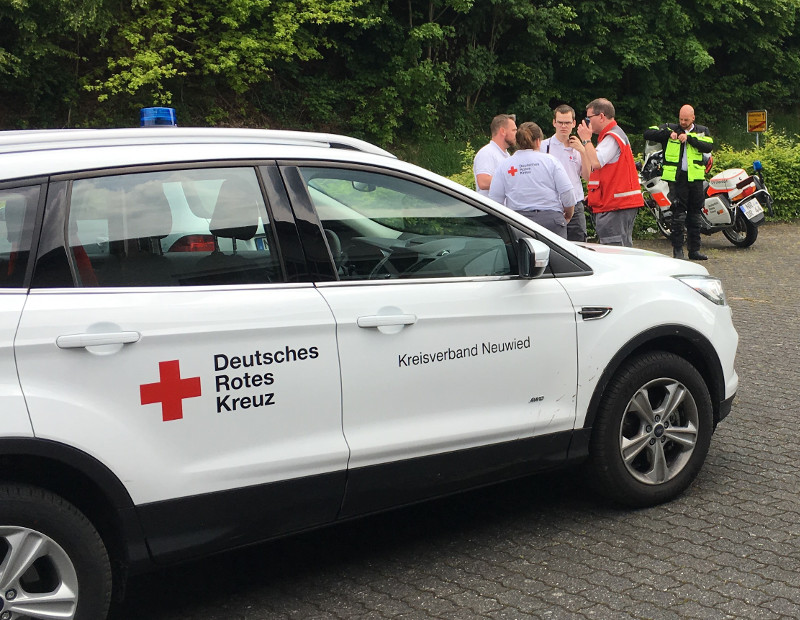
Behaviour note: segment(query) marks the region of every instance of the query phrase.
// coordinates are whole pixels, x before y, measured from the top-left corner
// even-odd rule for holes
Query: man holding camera
[[[601,98],[587,104],[585,122],[578,124],[577,133],[584,150],[584,171],[591,171],[589,176],[587,202],[593,213],[599,244],[632,246],[633,226],[638,209],[644,204],[630,142],[625,133],[615,121],[615,108],[609,100]],[[598,134],[597,148],[593,146],[591,140],[592,134]]]
[[[706,167],[704,156],[712,151],[713,143],[708,128],[694,123],[695,115],[692,106],[685,105],[679,110],[679,124],[666,123],[645,130],[644,139],[661,143],[664,150],[664,162],[662,179],[669,182],[673,194],[671,240],[673,247],[673,257],[681,259],[685,258],[683,249],[685,228],[689,260],[707,260],[708,257],[700,252],[700,242],[701,212],[705,198],[703,189]]]

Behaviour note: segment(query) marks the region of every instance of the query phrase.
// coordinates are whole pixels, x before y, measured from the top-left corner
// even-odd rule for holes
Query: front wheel
[[[736,214],[733,228],[723,229],[723,234],[734,246],[743,248],[751,246],[756,241],[758,234],[758,227],[749,220],[742,214],[741,210],[736,207]]]
[[[697,370],[689,362],[675,354],[664,352],[654,352],[634,358],[625,364],[610,382],[598,411],[589,448],[588,473],[601,493],[617,503],[635,507],[652,506],[675,498],[689,486],[699,472],[708,451],[713,430],[713,412],[708,388]]]
[[[106,618],[110,601],[112,580],[109,560],[104,544],[90,521],[76,508],[62,498],[42,489],[25,485],[0,485],[0,614],[5,617],[21,620],[47,618],[57,618],[77,620],[101,620]]]
[[[655,216],[657,225],[659,230],[662,235],[668,239],[672,237],[671,224],[663,215],[659,214]]]
[[[671,238],[671,218],[666,218],[662,213],[660,208],[650,196],[646,196],[645,201],[646,205],[656,222],[659,232],[666,238]]]

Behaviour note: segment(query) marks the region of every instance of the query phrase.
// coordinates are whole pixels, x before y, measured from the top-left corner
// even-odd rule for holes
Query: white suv
[[[596,489],[616,502],[639,507],[669,500],[687,488],[701,468],[716,424],[729,413],[738,382],[733,363],[738,340],[721,284],[699,265],[637,250],[569,243],[479,195],[364,142],[340,136],[253,130],[149,128],[0,133],[0,618],[104,618],[114,588],[138,571],[553,467],[581,463]]]

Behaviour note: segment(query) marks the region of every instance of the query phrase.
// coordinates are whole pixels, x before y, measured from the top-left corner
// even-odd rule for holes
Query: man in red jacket
[[[590,171],[587,201],[594,215],[595,227],[599,243],[632,247],[632,234],[634,221],[639,207],[644,205],[634,160],[628,137],[616,122],[614,106],[609,100],[600,98],[588,103],[586,118],[576,129],[585,153],[582,160],[585,173]],[[597,148],[591,142],[592,134],[598,134]]]

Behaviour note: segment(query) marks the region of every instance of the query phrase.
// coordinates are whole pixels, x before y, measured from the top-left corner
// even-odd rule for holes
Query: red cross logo
[[[508,170],[508,174],[509,174],[513,177],[518,172],[518,168],[517,170],[512,164],[512,167]]]
[[[185,398],[201,396],[201,384],[200,377],[180,378],[179,360],[159,362],[160,382],[140,385],[141,405],[157,403],[162,403],[162,416],[164,422],[183,418],[182,401]]]

